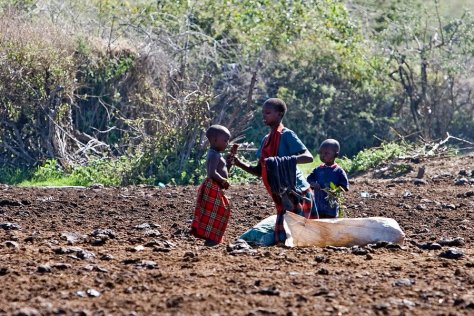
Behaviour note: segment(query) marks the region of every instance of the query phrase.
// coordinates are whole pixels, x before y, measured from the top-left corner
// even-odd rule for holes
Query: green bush
[[[371,148],[361,151],[355,155],[352,159],[348,159],[344,161],[344,165],[346,165],[346,169],[349,173],[353,173],[362,172],[367,170],[371,168],[374,168],[392,159],[397,158],[409,152],[412,148],[412,146],[406,143],[396,144],[398,143],[384,143],[379,147]]]
[[[12,167],[5,166],[1,168],[0,169],[0,183],[4,184],[8,184],[10,185],[19,183],[31,177],[31,171],[27,169],[16,168]]]

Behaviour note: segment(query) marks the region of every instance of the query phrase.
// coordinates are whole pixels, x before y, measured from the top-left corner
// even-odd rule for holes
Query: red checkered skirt
[[[209,178],[206,178],[199,188],[198,192],[196,205],[194,213],[194,218],[191,225],[191,233],[196,237],[217,242],[221,242],[230,217],[230,208],[228,200],[224,195],[223,189],[216,182]]]

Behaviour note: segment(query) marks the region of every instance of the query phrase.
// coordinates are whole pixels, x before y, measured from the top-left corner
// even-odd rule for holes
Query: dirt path
[[[375,179],[373,174],[353,179],[350,192],[346,197],[350,217],[383,216],[395,218],[408,236],[402,248],[392,247],[353,249],[308,248],[292,249],[277,247],[257,248],[255,255],[231,255],[225,244],[210,248],[187,234],[195,200],[196,187],[177,187],[162,189],[148,187],[69,189],[40,189],[0,187],[0,282],[0,315],[304,315],[474,315],[474,182],[468,183],[474,176],[474,155],[468,155],[461,158],[425,161],[413,165],[413,171],[399,179]],[[264,193],[261,184],[233,185],[228,193],[233,205],[233,214],[225,237],[229,242],[260,220],[273,213],[272,204]],[[414,178],[420,165],[427,167],[423,181],[415,185]],[[453,247],[462,252],[460,259],[442,258],[440,253],[457,254],[448,250]],[[436,241],[454,239],[453,245],[437,245]],[[361,192],[368,192],[369,198],[361,197]],[[375,176],[385,173],[382,169]]]

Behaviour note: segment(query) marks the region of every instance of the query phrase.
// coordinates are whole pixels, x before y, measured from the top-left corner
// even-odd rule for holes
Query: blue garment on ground
[[[330,188],[330,182],[334,183],[334,185],[349,188],[349,182],[346,174],[344,170],[336,164],[332,166],[321,165],[314,169],[307,179],[308,183],[315,183],[319,184],[322,189]],[[331,208],[326,198],[328,194],[322,190],[315,190],[314,195],[316,205],[319,213],[321,217],[337,217],[339,210],[339,204]]]

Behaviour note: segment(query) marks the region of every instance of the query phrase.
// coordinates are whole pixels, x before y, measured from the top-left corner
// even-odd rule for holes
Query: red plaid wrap
[[[228,200],[224,195],[223,189],[219,186],[217,182],[209,178],[206,178],[199,188],[198,192],[196,205],[194,213],[194,218],[191,225],[191,233],[196,237],[217,242],[221,242],[230,217],[230,208]]]

